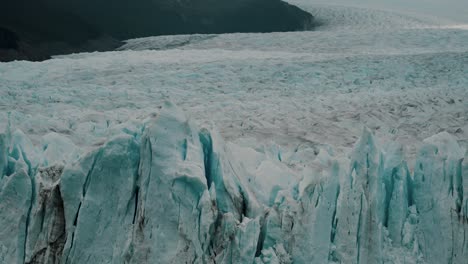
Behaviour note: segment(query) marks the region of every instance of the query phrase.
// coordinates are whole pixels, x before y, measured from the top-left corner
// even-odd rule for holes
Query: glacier
[[[42,145],[34,145],[28,136],[10,126],[0,136],[0,263],[288,263],[464,263],[468,257],[468,167],[464,159],[465,151],[449,133],[443,132],[425,139],[417,155],[413,172],[408,167],[403,146],[394,141],[381,146],[369,129],[364,129],[348,158],[335,156],[332,149],[324,147],[313,157],[307,156],[302,170],[293,169],[299,153],[285,153],[281,147],[274,144],[255,149],[225,141],[214,126],[200,128],[172,103],[166,102],[161,110],[138,124],[121,125],[107,141],[89,150],[78,147],[63,135],[52,133],[43,136]]]
[[[323,24],[314,31],[259,34],[229,34],[162,36],[128,40],[118,51],[72,54],[37,63],[23,62],[0,63],[0,263],[260,263],[467,263],[468,172],[468,110],[467,97],[468,33],[465,16],[443,18],[402,12],[418,3],[367,3],[358,7],[340,6],[344,1],[332,0],[323,5],[301,0],[289,0],[312,14]],[[370,5],[386,5],[384,10],[373,10]],[[444,8],[454,8],[445,2]]]

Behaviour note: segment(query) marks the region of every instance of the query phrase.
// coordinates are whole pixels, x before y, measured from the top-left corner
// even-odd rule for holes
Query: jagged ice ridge
[[[414,172],[410,172],[406,163],[402,146],[395,142],[382,147],[377,146],[370,131],[365,129],[348,160],[335,158],[331,149],[322,149],[309,163],[308,169],[299,174],[294,168],[295,154],[285,155],[278,146],[267,146],[261,151],[223,141],[215,129],[199,129],[173,104],[167,103],[160,113],[135,126],[124,126],[110,139],[90,152],[81,152],[68,138],[54,133],[44,136],[40,147],[34,146],[25,134],[10,127],[0,138],[0,263],[389,263],[464,263],[468,257],[468,167],[463,163],[465,150],[446,132],[427,138],[417,157]]]

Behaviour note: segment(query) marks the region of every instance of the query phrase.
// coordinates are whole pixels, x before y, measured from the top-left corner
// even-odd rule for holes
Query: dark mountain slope
[[[83,51],[94,51],[111,50],[120,45],[119,41],[131,38],[161,35],[203,33],[262,32],[303,30],[309,28],[313,25],[313,17],[307,12],[279,0],[183,0],[179,1],[171,0],[59,0],[8,0],[0,5],[0,61],[18,59],[41,60],[51,55]]]

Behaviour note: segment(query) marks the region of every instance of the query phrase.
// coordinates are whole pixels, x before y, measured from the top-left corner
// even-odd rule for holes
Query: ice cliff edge
[[[286,263],[464,263],[468,257],[468,167],[463,163],[465,152],[448,133],[442,133],[427,139],[420,151],[413,172],[409,171],[402,146],[394,142],[380,149],[369,131],[365,129],[348,160],[336,159],[330,150],[323,149],[299,170],[293,164],[297,164],[297,152],[287,156],[277,147],[254,149],[225,142],[214,130],[195,127],[176,106],[168,103],[158,115],[148,119],[139,126],[120,127],[113,137],[90,152],[82,152],[67,138],[58,134],[49,134],[44,137],[41,146],[34,146],[24,133],[10,129],[0,136],[0,263]]]

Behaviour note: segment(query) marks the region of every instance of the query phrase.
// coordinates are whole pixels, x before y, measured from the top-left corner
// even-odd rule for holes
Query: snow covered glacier
[[[82,151],[63,135],[51,133],[44,136],[38,148],[23,133],[10,127],[0,137],[0,263],[288,263],[465,263],[468,258],[468,167],[464,160],[465,151],[449,133],[444,132],[426,139],[417,156],[414,171],[410,173],[402,146],[395,141],[379,147],[370,131],[365,128],[348,159],[336,157],[330,148],[283,153],[280,147],[273,145],[255,149],[225,142],[214,128],[199,128],[171,103],[166,103],[159,113],[144,120],[141,124],[123,125],[118,127],[108,141],[90,151]],[[296,167],[301,164],[307,164],[301,169]]]

